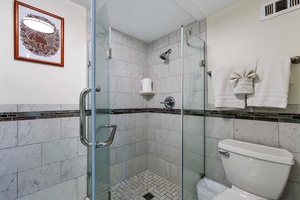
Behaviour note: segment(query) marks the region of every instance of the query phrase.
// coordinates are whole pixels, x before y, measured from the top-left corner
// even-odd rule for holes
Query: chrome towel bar
[[[296,57],[291,57],[291,63],[294,64],[299,64],[300,62],[300,56],[294,56]],[[210,76],[212,76],[212,72],[211,71],[207,71],[207,74]]]

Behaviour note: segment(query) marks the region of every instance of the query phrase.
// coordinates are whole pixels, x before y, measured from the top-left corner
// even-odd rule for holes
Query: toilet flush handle
[[[222,155],[228,158],[230,157],[230,156],[229,152],[224,151],[222,150],[217,151]]]

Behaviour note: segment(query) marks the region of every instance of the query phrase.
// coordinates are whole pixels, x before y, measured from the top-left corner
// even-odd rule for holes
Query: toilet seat
[[[229,188],[222,193],[215,197],[213,200],[255,200],[264,199],[262,198],[255,198],[252,196],[247,195],[241,192],[234,190],[230,188]]]

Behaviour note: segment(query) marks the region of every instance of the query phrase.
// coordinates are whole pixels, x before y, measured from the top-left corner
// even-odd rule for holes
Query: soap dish
[[[140,95],[144,96],[148,96],[155,95],[155,91],[140,91]]]

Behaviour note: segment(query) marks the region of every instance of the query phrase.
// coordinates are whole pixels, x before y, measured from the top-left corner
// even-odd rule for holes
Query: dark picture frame
[[[17,59],[41,63],[59,66],[62,67],[64,66],[64,18],[58,16],[48,12],[15,0],[14,5],[14,58]],[[47,27],[51,27],[51,32],[44,31],[38,31],[33,28],[26,23],[28,19],[33,20],[31,21],[42,23],[47,25]]]

